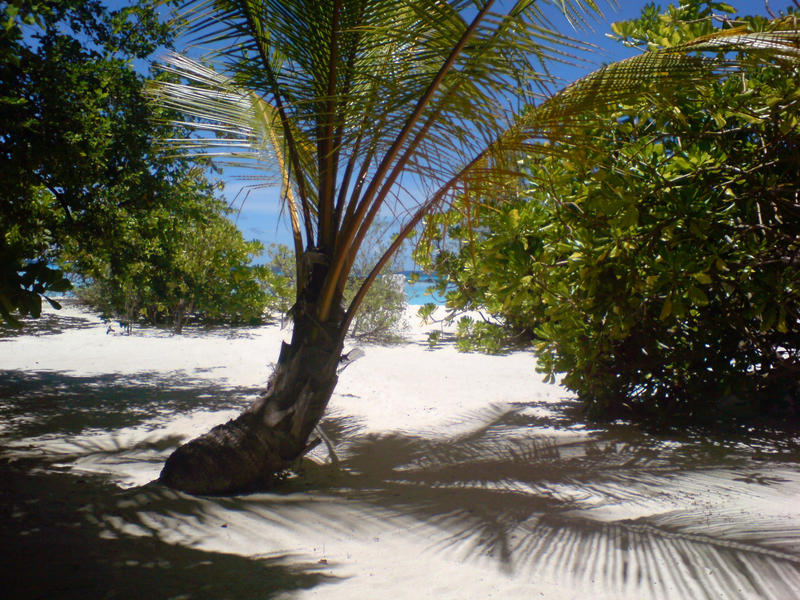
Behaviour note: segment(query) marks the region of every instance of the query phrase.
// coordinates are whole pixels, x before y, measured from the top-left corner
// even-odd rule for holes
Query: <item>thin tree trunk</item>
[[[179,447],[167,460],[158,480],[167,486],[194,494],[211,495],[251,491],[266,488],[296,460],[315,446],[318,441],[309,442],[309,437],[323,415],[338,379],[337,370],[343,343],[343,313],[339,312],[325,324],[320,324],[306,314],[295,314],[292,344],[283,343],[277,364],[265,392],[238,417]]]

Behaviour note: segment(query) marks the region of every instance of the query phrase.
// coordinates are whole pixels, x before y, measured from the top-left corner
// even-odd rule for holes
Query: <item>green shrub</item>
[[[272,244],[268,251],[267,273],[265,277],[265,291],[267,295],[267,310],[272,314],[284,318],[289,312],[296,300],[296,277],[294,253],[287,246],[279,244]]]
[[[369,289],[352,323],[349,334],[358,340],[386,343],[397,342],[400,338],[401,331],[405,326],[404,316],[407,305],[407,298],[405,292],[405,276],[394,273],[400,269],[398,252],[384,267]],[[345,289],[344,297],[346,304],[354,297],[364,280],[385,250],[385,242],[380,235],[387,228],[383,225],[373,229],[371,235],[365,242],[354,264]]]
[[[213,196],[214,187],[201,178],[182,182],[189,188],[182,201],[172,206],[159,207],[138,218],[123,219],[117,225],[117,244],[88,252],[66,249],[64,255],[76,261],[78,272],[86,273],[86,284],[76,292],[80,299],[106,316],[130,323],[141,321],[171,326],[177,333],[190,321],[208,324],[256,324],[262,322],[267,304],[267,295],[264,289],[270,271],[266,266],[249,264],[264,250],[259,241],[244,241],[241,233],[227,217],[227,204]]]
[[[373,283],[352,323],[349,334],[356,339],[386,343],[400,340],[400,330],[405,326],[404,319],[407,302],[405,291],[405,277],[401,274],[391,274],[387,269]],[[354,295],[362,280],[356,275],[345,290],[345,298],[349,299]]]
[[[666,427],[686,422],[717,426],[735,422],[781,421],[800,418],[800,201],[800,88],[795,67],[756,65],[745,76],[684,90],[667,106],[655,101],[639,107],[623,106],[600,122],[590,115],[576,137],[597,139],[595,145],[560,149],[549,158],[524,162],[529,181],[520,192],[462,207],[429,223],[431,247],[439,248],[431,262],[458,287],[448,302],[457,309],[484,306],[511,328],[536,335],[539,367],[552,380],[561,372],[564,384],[578,395],[589,416],[602,419],[635,418]],[[625,41],[652,41],[671,21],[653,17],[651,8],[642,19],[616,29],[626,33]],[[704,2],[684,3],[681,15],[699,23]],[[750,27],[760,27],[760,20],[749,20]],[[460,209],[469,219],[456,218]]]

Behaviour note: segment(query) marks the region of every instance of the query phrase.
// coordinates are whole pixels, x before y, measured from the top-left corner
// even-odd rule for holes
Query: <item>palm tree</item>
[[[297,290],[291,343],[284,344],[265,393],[241,416],[180,447],[168,460],[159,479],[167,485],[193,493],[225,493],[263,486],[317,443],[309,440],[334,390],[346,333],[369,287],[385,265],[425,216],[445,206],[452,197],[483,193],[514,178],[518,152],[541,152],[543,139],[557,140],[566,123],[587,111],[658,89],[669,82],[713,76],[727,50],[745,50],[793,59],[798,30],[787,24],[770,33],[751,34],[735,28],[668,51],[654,51],[604,68],[554,95],[548,66],[589,48],[553,29],[539,2],[482,0],[188,0],[181,9],[188,36],[213,50],[203,63],[175,54],[164,65],[185,83],[163,83],[153,89],[157,102],[187,115],[183,123],[203,133],[191,139],[170,141],[177,146],[238,165],[258,163],[281,189],[284,207],[290,219],[296,256]],[[343,306],[344,286],[364,240],[378,218],[389,212],[397,216],[399,232],[347,307]],[[559,4],[569,19],[577,22],[599,12],[592,0],[563,0]],[[715,50],[717,59],[685,52]]]

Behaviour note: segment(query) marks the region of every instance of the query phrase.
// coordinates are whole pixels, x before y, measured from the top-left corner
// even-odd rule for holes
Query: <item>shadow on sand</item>
[[[209,502],[179,495],[155,485],[122,489],[112,482],[128,467],[158,467],[167,453],[183,440],[184,435],[164,434],[162,425],[179,415],[200,411],[211,413],[242,410],[261,389],[226,386],[195,378],[188,373],[79,376],[49,371],[40,372],[0,370],[0,437],[5,447],[0,458],[0,533],[5,549],[0,571],[4,598],[137,598],[226,599],[272,598],[291,590],[306,589],[336,579],[326,566],[280,552],[251,557],[174,541],[162,527],[141,525],[142,514],[173,515],[187,527],[207,521],[204,511]]]
[[[584,431],[566,415],[570,401],[559,407],[533,403],[497,408],[469,417],[481,425],[464,435],[442,439],[401,435],[360,436],[345,419],[326,424],[343,447],[339,467],[308,463],[303,477],[286,482],[287,489],[312,489],[365,502],[377,511],[403,513],[441,528],[442,535],[436,544],[441,551],[456,550],[459,556],[492,556],[509,572],[545,573],[593,589],[618,591],[623,598],[795,598],[800,591],[800,513],[796,504],[800,491],[800,452],[795,438],[748,437],[717,439],[698,435],[676,440],[650,436],[629,425],[591,432]]]
[[[0,370],[0,413],[3,419],[5,437],[26,438],[44,434],[73,435],[90,429],[109,431],[138,425],[159,415],[164,416],[187,413],[196,409],[213,410],[242,409],[262,389],[227,386],[194,377],[184,372],[147,372],[125,375],[115,373],[89,376],[79,376],[53,371]]]
[[[31,471],[31,463],[0,461],[0,536],[4,541],[5,551],[0,566],[4,598],[114,599],[177,598],[186,600],[272,598],[289,591],[311,588],[337,578],[325,572],[326,565],[298,563],[289,556],[248,557],[193,548],[164,541],[157,536],[138,531],[131,533],[110,530],[103,519],[113,513],[113,502],[125,496],[120,490],[96,477],[78,477],[64,473]]]
[[[70,316],[51,312],[45,312],[38,318],[26,318],[20,319],[24,326],[20,328],[9,327],[0,321],[0,343],[11,340],[17,337],[31,335],[58,335],[68,330],[85,329],[96,327],[98,323],[87,317]]]
[[[349,418],[329,418],[323,426],[337,447],[338,463],[327,462],[324,450],[304,461],[276,490],[232,498],[192,498],[153,484],[122,490],[95,474],[63,473],[89,455],[115,454],[123,461],[136,461],[141,437],[118,437],[111,446],[83,433],[100,429],[113,438],[120,428],[146,426],[149,418],[200,409],[242,408],[253,389],[220,389],[182,377],[142,374],[126,379],[115,376],[73,377],[63,373],[0,372],[4,437],[37,444],[36,435],[71,436],[69,453],[48,456],[46,447],[35,464],[24,458],[3,464],[3,538],[20,540],[14,558],[5,564],[33,594],[11,597],[157,597],[203,598],[270,598],[275,594],[343,580],[347,575],[333,562],[286,554],[286,540],[357,536],[369,539],[371,529],[391,522],[418,523],[428,528],[427,551],[457,556],[459,560],[492,558],[502,571],[534,579],[541,577],[590,590],[605,590],[611,597],[651,599],[757,598],[782,600],[795,597],[800,589],[800,468],[800,456],[795,439],[709,438],[662,439],[627,426],[588,432],[569,416],[569,403],[535,402],[494,407],[461,417],[457,435],[366,434]],[[177,438],[149,430],[146,444],[164,453],[179,442]]]

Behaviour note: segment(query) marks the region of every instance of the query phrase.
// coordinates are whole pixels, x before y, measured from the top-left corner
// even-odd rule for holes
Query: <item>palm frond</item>
[[[790,61],[796,66],[800,60],[800,29],[766,32],[748,32],[742,29],[727,30],[701,37],[682,45],[648,51],[640,55],[607,65],[570,85],[541,104],[528,110],[518,123],[519,131],[510,130],[510,135],[520,135],[536,140],[562,141],[559,132],[573,124],[580,116],[603,111],[620,103],[633,103],[645,96],[669,98],[670,93],[677,88],[710,81],[740,66],[745,61],[761,60],[774,61],[779,60]],[[715,55],[700,54],[712,51]]]
[[[172,145],[182,145],[197,152],[216,151],[221,156],[229,155],[234,160],[223,164],[236,167],[253,167],[256,162],[265,173],[265,180],[281,181],[286,170],[286,142],[277,120],[276,109],[253,91],[236,84],[232,79],[195,60],[177,53],[168,53],[159,68],[177,77],[177,81],[158,80],[151,83],[149,93],[157,104],[184,116],[185,120],[173,120],[176,125],[192,129],[201,135],[166,141]],[[312,144],[307,140],[299,145],[303,158],[304,174],[313,178]]]
[[[193,59],[177,53],[170,53],[165,56],[161,69],[175,77],[177,81],[158,80],[151,83],[149,91],[154,100],[165,109],[177,112],[185,120],[172,120],[173,126],[195,132],[190,137],[163,140],[175,149],[217,160],[220,165],[242,168],[258,166],[263,175],[258,185],[280,184],[290,218],[295,245],[295,253],[299,257],[303,251],[302,231],[311,238],[318,202],[310,181],[314,175],[313,147],[298,131],[293,131],[296,155],[303,168],[298,171],[291,169],[287,156],[287,142],[275,108],[254,92],[235,84],[230,78]],[[303,202],[298,202],[296,195],[297,179],[305,179],[307,192]],[[302,264],[298,261],[298,270],[302,270]],[[301,276],[298,281],[305,282]]]
[[[375,148],[375,156],[392,144],[420,98],[468,27],[462,15],[472,10],[473,1],[435,2],[431,0],[318,2],[311,7],[302,2],[200,0],[183,5],[186,30],[198,45],[217,48],[208,55],[221,72],[235,73],[237,83],[262,92],[277,109],[279,100],[291,121],[311,139],[318,139],[320,120],[330,119],[331,107],[335,105],[335,124],[342,129],[341,149],[351,147],[358,139],[360,149]],[[450,123],[469,122],[488,133],[507,116],[508,88],[514,83],[516,106],[535,88],[544,93],[550,80],[548,74],[521,68],[534,56],[541,64],[566,58],[584,45],[540,24],[546,20],[534,2],[519,1],[505,14],[487,13],[456,58],[455,68],[448,70],[446,86],[436,86],[438,99],[447,101],[433,103],[431,110],[445,117],[435,119],[436,129],[447,130]],[[340,62],[333,78],[330,61],[334,43]],[[578,10],[583,2],[565,2],[565,6]],[[448,92],[458,86],[460,94]],[[335,16],[339,29],[332,28]]]

